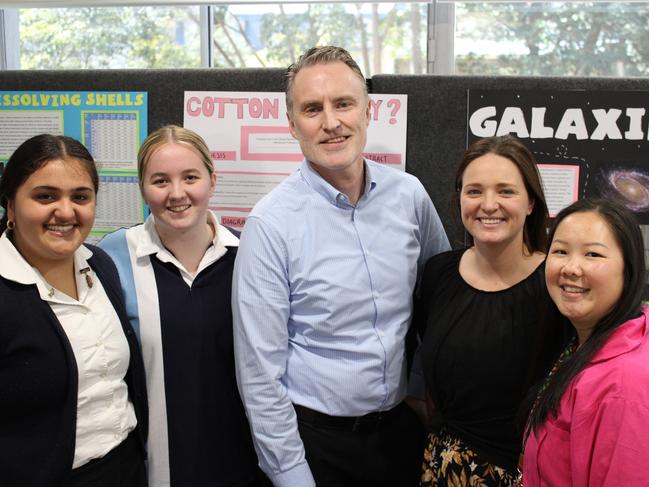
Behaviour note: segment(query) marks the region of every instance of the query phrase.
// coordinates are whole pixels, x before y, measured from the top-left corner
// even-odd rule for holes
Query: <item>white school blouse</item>
[[[78,301],[52,287],[35,267],[30,266],[7,237],[6,232],[0,238],[0,251],[8,257],[0,272],[4,278],[23,284],[35,284],[42,300],[48,303],[65,331],[75,357],[78,371],[78,392],[75,454],[72,468],[78,468],[93,459],[102,457],[122,442],[135,427],[137,423],[133,406],[128,397],[128,390],[124,378],[129,365],[130,353],[119,318],[100,281],[87,262],[93,253],[83,245],[74,253],[74,270],[78,296]]]

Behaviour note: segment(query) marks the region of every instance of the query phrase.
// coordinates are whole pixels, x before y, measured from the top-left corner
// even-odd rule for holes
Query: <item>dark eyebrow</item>
[[[500,182],[502,183],[497,183],[496,186],[497,188],[508,187],[517,186],[517,184],[513,182]],[[462,186],[480,187],[484,186],[484,184],[480,182],[469,182],[467,183]]]
[[[50,186],[44,185],[42,186],[38,186],[34,188],[33,187],[33,191],[51,191],[60,192],[61,188]],[[94,191],[94,189],[93,188],[81,186],[82,187],[73,188],[72,191]]]
[[[313,106],[321,106],[322,102],[319,100],[307,100],[300,104],[301,109],[307,108]],[[333,103],[338,103],[342,101],[350,101],[352,102],[356,100],[354,96],[350,94],[344,95],[337,97],[332,100]]]
[[[316,106],[320,106],[321,104],[321,102],[316,100],[307,100],[300,104],[300,109],[309,108],[307,107]]]
[[[608,249],[609,247],[604,244],[600,242],[587,242],[583,245],[586,246],[595,246],[602,247]],[[556,239],[551,243],[560,243],[566,245],[567,245],[567,242],[560,239]]]
[[[38,186],[33,188],[33,191],[38,191],[42,190],[49,191],[60,191],[60,189],[59,188],[45,185],[41,186]]]

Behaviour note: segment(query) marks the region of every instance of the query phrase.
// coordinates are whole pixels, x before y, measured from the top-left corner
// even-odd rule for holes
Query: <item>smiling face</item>
[[[215,188],[216,178],[215,174],[208,171],[198,153],[188,146],[171,142],[162,145],[153,152],[148,161],[143,174],[142,189],[143,196],[155,218],[156,228],[161,235],[165,235],[169,232],[183,232],[195,230],[205,225],[207,220],[207,212],[209,199]]]
[[[8,218],[16,223],[13,232],[15,246],[27,261],[42,272],[55,262],[68,259],[72,262],[74,253],[87,237],[94,222],[96,198],[93,182],[84,164],[75,159],[49,161],[29,176],[18,189],[14,199],[9,201],[7,209]]]
[[[476,245],[486,244],[493,245],[517,243],[523,244],[523,233],[526,217],[532,212],[533,204],[529,197],[521,174],[515,164],[508,159],[495,154],[490,153],[474,159],[467,167],[462,175],[460,202],[462,222],[473,238]]]
[[[295,77],[291,92],[292,110],[288,113],[290,133],[299,143],[305,157],[322,177],[333,185],[341,178],[353,172],[362,171],[362,155],[366,142],[369,119],[369,99],[361,80],[343,61],[324,64],[317,64],[302,68]]]
[[[562,314],[568,318],[576,328],[581,344],[585,341],[599,321],[611,311],[620,298],[624,287],[624,260],[621,248],[609,226],[599,214],[594,212],[581,212],[571,214],[563,219],[557,228],[551,244],[546,263],[546,284],[551,297]]]

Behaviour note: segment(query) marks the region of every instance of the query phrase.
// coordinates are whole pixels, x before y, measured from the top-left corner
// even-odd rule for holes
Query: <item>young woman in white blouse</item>
[[[94,222],[98,178],[93,159],[85,147],[76,140],[64,136],[38,135],[24,142],[9,159],[0,182],[0,201],[5,212],[0,224],[0,415],[0,475],[3,485],[19,486],[108,487],[138,487],[147,485],[143,450],[147,429],[147,407],[143,366],[136,339],[126,316],[115,265],[101,249],[83,244]]]

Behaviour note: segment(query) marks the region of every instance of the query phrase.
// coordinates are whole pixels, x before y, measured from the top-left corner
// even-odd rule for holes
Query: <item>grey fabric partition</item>
[[[450,204],[453,187],[454,166],[461,156],[466,145],[467,89],[565,90],[575,89],[613,91],[649,90],[649,79],[505,77],[475,77],[420,75],[376,75],[369,82],[370,92],[408,95],[408,124],[407,171],[417,176],[426,187],[437,207],[454,247],[463,244],[463,232],[455,211]],[[251,91],[284,91],[283,69],[181,69],[177,70],[100,70],[32,71],[0,71],[0,90],[105,91],[147,91],[149,95],[148,128],[152,130],[169,123],[182,124],[184,90]]]

